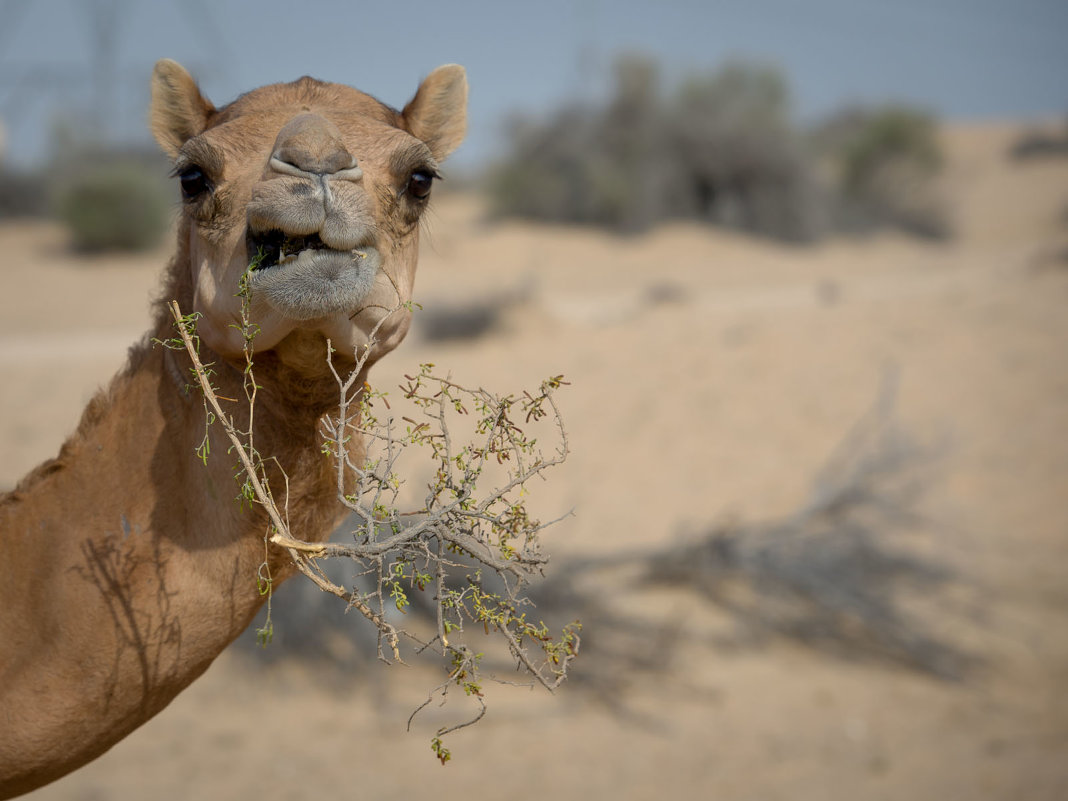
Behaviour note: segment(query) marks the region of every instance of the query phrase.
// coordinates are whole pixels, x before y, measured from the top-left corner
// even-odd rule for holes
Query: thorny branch
[[[401,387],[403,399],[411,404],[414,417],[394,415],[385,394],[360,381],[384,318],[354,355],[355,363],[346,376],[337,370],[331,343],[327,343],[326,362],[339,387],[337,412],[322,417],[323,454],[335,460],[337,497],[357,522],[350,542],[308,543],[290,530],[287,517],[277,506],[264,468],[265,462],[252,445],[252,427],[241,432],[223,406],[197,350],[194,315],[184,316],[175,301],[170,307],[205,401],[208,422],[220,422],[240,462],[244,499],[262,505],[270,520],[266,540],[286,549],[297,568],[323,591],[338,596],[377,627],[379,659],[401,661],[401,640],[409,642],[417,653],[431,651],[443,658],[448,676],[412,714],[412,719],[438,695],[444,702],[451,686],[476,700],[480,709],[473,719],[438,729],[431,747],[443,765],[451,756],[441,737],[480,720],[486,711],[478,667],[483,654],[469,646],[465,624],[502,636],[515,662],[536,682],[552,692],[564,681],[580,646],[580,623],[571,623],[554,637],[544,622],[527,619],[532,603],[521,593],[528,579],[542,571],[547,561],[538,544],[538,533],[549,525],[530,517],[525,506],[529,483],[566,459],[569,440],[553,393],[566,383],[560,375],[544,381],[537,392],[503,396],[463,386],[426,364]],[[401,485],[396,469],[403,455],[422,450],[434,468],[421,509],[403,512],[397,507]],[[405,614],[412,593],[430,591],[436,606],[436,632],[428,638],[388,622],[393,609]],[[359,575],[374,578],[371,592],[345,589],[328,578],[316,560],[339,557],[353,561]],[[246,339],[245,393],[251,416],[258,388],[252,375],[251,343],[256,331],[244,316],[242,332]],[[558,442],[548,456],[525,428],[547,426]],[[458,445],[452,426],[462,419],[474,428],[472,441]],[[502,590],[489,591],[483,581],[483,568],[495,575]],[[364,449],[350,447],[356,439]]]

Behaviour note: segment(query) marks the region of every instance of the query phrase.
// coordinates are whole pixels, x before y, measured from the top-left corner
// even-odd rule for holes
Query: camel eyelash
[[[176,167],[172,173],[172,177],[177,177],[180,183],[183,199],[187,201],[196,200],[212,190],[214,186],[205,171],[198,165],[193,163]]]
[[[399,194],[410,197],[417,201],[424,201],[428,199],[435,180],[441,180],[442,176],[433,166],[423,166],[411,170],[406,181]]]

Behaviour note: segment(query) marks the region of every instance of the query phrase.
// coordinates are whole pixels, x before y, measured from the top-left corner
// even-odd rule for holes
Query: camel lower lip
[[[307,249],[294,256],[288,256],[271,267],[252,271],[249,277],[253,298],[262,298],[273,308],[290,319],[307,320],[341,312],[350,313],[371,292],[380,261],[380,254],[375,248],[367,247],[346,251],[323,249]]]

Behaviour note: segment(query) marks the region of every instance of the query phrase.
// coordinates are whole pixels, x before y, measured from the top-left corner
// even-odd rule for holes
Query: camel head
[[[417,258],[419,225],[441,162],[460,144],[465,133],[467,84],[463,68],[452,64],[433,70],[401,112],[351,87],[306,78],[256,89],[218,110],[202,95],[189,73],[175,61],[163,60],[155,65],[152,83],[151,129],[173,164],[182,195],[179,249],[175,280],[199,315],[198,332],[208,346],[227,359],[241,357],[244,341],[240,331],[242,279],[248,271],[252,321],[259,327],[254,349],[312,354],[302,344],[329,339],[340,354],[365,345],[373,328],[380,323],[373,360],[395,347],[407,332],[411,312],[402,305],[411,299]]]

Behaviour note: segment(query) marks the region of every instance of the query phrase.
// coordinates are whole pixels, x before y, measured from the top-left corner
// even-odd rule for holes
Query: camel
[[[338,400],[338,388],[326,360],[327,338],[335,350],[335,366],[355,365],[357,349],[372,348],[364,370],[399,344],[408,330],[420,225],[440,163],[459,145],[466,131],[467,84],[463,67],[449,64],[432,71],[400,112],[351,87],[306,78],[257,89],[218,109],[202,95],[190,74],[175,61],[161,60],[153,70],[150,128],[173,165],[182,195],[176,253],[166,274],[152,329],[130,351],[127,364],[87,406],[77,428],[55,457],[30,472],[0,504],[0,799],[28,792],[88,763],[163,709],[245,629],[263,603],[256,572],[265,561],[276,584],[294,571],[287,552],[265,541],[266,516],[238,505],[233,463],[223,434],[211,427],[212,454],[204,465],[194,451],[205,435],[205,412],[189,373],[189,355],[152,344],[176,334],[166,302],[176,299],[183,312],[197,312],[202,361],[213,363],[219,396],[241,398],[244,355],[239,284],[255,255],[256,268],[248,274],[258,390],[254,432],[259,451],[277,458],[289,477],[287,504],[292,529],[311,541],[324,541],[343,518],[333,464],[322,453],[318,421]],[[364,448],[356,438],[347,445],[357,460]]]

